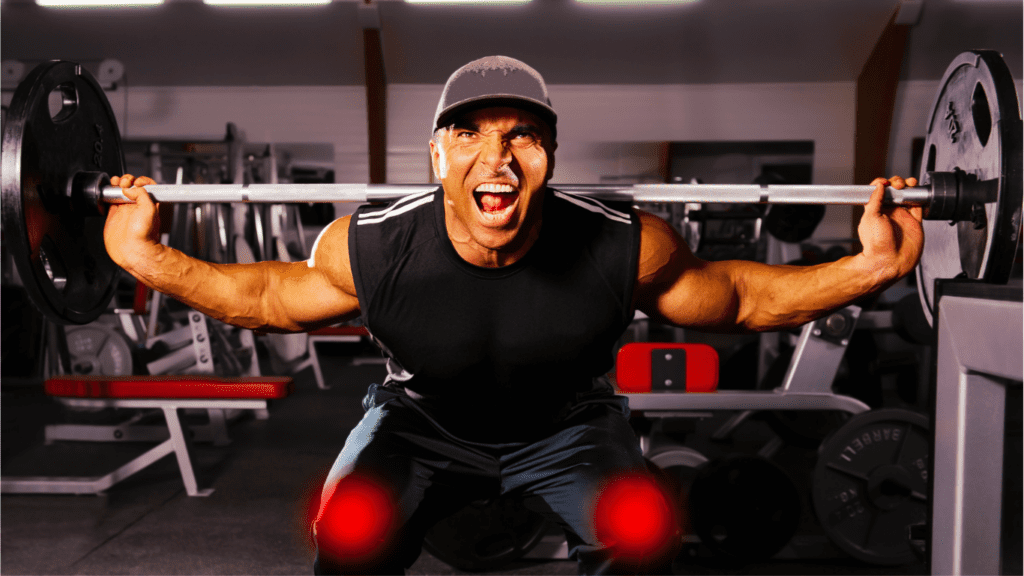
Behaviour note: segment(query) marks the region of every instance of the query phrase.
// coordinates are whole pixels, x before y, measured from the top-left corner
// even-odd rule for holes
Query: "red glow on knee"
[[[636,558],[655,556],[665,553],[674,545],[679,533],[674,508],[660,487],[651,479],[641,476],[619,477],[608,483],[599,494],[595,508],[595,527],[598,539],[604,544],[614,549],[617,555]]]
[[[395,525],[395,503],[389,491],[380,484],[366,478],[355,478],[350,476],[343,479],[335,486],[327,504],[320,512],[316,525],[317,541],[322,551],[332,556],[354,560],[369,558],[379,552],[388,540]]]

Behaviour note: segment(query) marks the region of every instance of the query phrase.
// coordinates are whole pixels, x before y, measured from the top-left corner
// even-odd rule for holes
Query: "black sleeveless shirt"
[[[523,258],[504,268],[481,268],[465,262],[457,253],[446,232],[442,189],[406,197],[388,204],[362,206],[351,220],[349,236],[350,259],[364,324],[389,359],[387,386],[404,388],[422,411],[448,432],[465,440],[487,442],[528,440],[550,432],[575,404],[596,397],[610,398],[611,390],[602,377],[613,367],[616,342],[633,318],[632,301],[639,251],[639,220],[628,205],[614,204],[547,189],[539,238]]]

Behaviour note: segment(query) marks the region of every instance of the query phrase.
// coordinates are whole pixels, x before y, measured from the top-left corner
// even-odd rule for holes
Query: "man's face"
[[[483,255],[484,261],[478,262],[472,257],[467,259],[480,265],[502,265],[502,254],[516,258],[528,249],[539,230],[544,187],[553,169],[553,153],[556,147],[549,128],[539,117],[522,110],[501,107],[477,110],[463,115],[449,128],[441,131],[430,143],[433,170],[444,186],[447,230],[460,253],[466,258],[465,250]]]

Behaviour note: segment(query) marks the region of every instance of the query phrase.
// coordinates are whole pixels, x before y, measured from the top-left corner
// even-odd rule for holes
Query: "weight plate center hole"
[[[992,120],[990,107],[986,93],[980,82],[976,84],[971,101],[971,111],[976,133],[982,146],[987,144],[992,128]]]
[[[48,100],[48,108],[50,116],[54,123],[59,123],[64,121],[71,117],[77,111],[78,105],[78,93],[74,83],[66,83],[58,86],[49,93]]]
[[[46,248],[45,246],[40,246],[39,251],[39,257],[41,265],[47,276],[53,285],[58,291],[63,292],[67,284],[67,275],[62,262],[59,257],[53,257]]]
[[[898,506],[911,495],[911,478],[909,472],[903,467],[895,465],[879,466],[869,477],[868,484],[868,496],[872,504],[883,510],[890,510]]]
[[[935,172],[937,148],[933,142],[929,147],[927,158],[925,165],[926,165],[925,172]]]

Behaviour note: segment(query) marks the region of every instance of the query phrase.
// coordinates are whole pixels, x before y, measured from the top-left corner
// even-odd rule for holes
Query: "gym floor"
[[[320,346],[324,371],[333,388],[318,391],[309,368],[295,375],[295,394],[271,405],[269,420],[243,418],[230,426],[231,443],[228,447],[196,446],[198,469],[215,491],[209,498],[186,496],[174,459],[168,457],[98,496],[34,495],[3,495],[0,531],[0,572],[7,574],[310,574],[312,552],[306,533],[305,517],[308,506],[318,498],[320,485],[350,429],[361,416],[360,399],[369,383],[382,380],[383,368],[379,365],[352,366],[338,345]],[[3,475],[86,475],[106,472],[145,449],[139,445],[103,443],[42,443],[44,424],[76,418],[102,418],[104,414],[71,414],[41,395],[39,386],[5,380],[2,389]],[[817,559],[779,559],[746,566],[701,555],[682,556],[674,568],[676,574],[927,574],[924,563],[897,567],[871,566],[848,557],[826,544]],[[564,560],[529,559],[506,566],[500,574],[576,574],[575,563]],[[413,574],[463,574],[424,552],[408,573]],[[807,456],[782,451],[779,457],[797,462]],[[748,435],[758,437],[757,422],[750,423]],[[744,443],[744,434],[737,434],[734,443]]]

